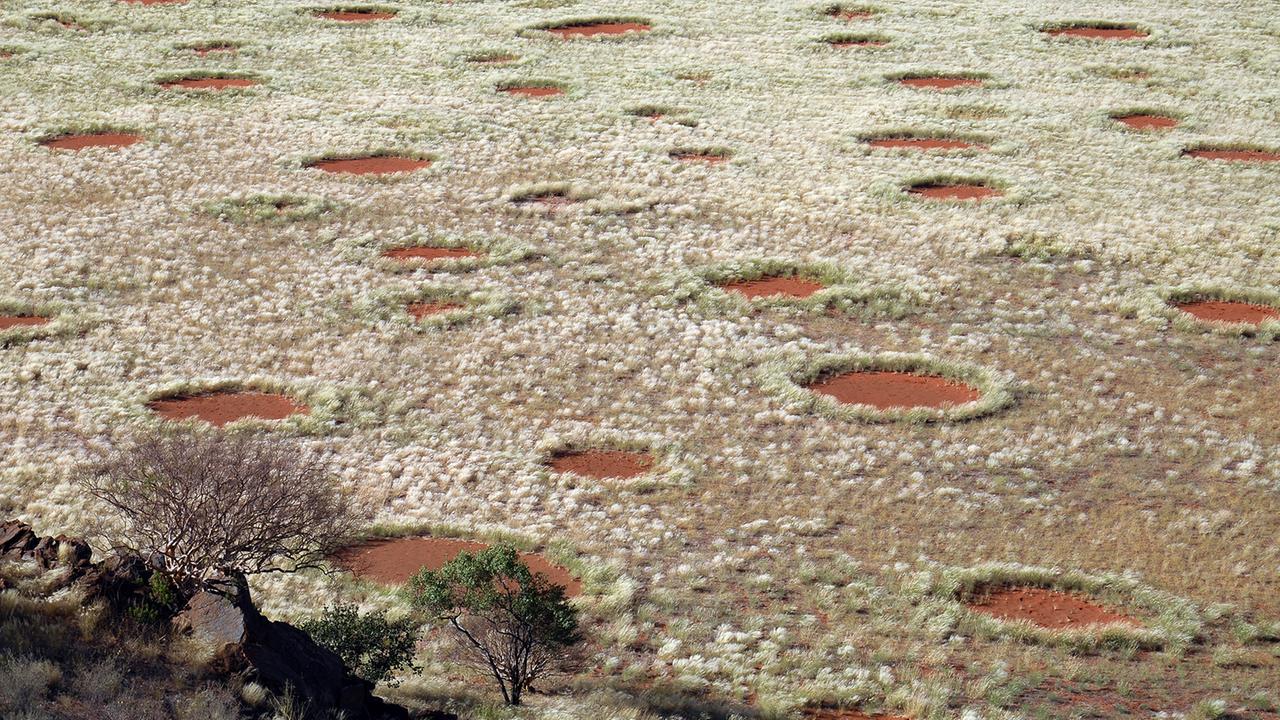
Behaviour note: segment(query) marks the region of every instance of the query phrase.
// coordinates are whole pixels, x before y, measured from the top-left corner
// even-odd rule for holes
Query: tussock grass
[[[289,223],[316,219],[338,210],[340,206],[326,198],[292,194],[255,193],[248,195],[239,195],[225,198],[207,203],[205,207],[207,212],[222,220],[240,223]]]

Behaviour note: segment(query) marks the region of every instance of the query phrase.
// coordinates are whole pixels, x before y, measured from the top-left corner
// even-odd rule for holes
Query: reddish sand
[[[1129,114],[1131,115],[1115,116],[1113,119],[1131,128],[1139,130],[1162,130],[1174,128],[1179,124],[1177,119],[1171,117],[1148,114]]]
[[[804,711],[804,717],[808,720],[910,720],[904,716],[875,714],[868,714],[857,710],[845,709],[809,708]]]
[[[1231,323],[1245,323],[1257,325],[1268,319],[1280,320],[1280,308],[1238,301],[1207,300],[1173,304],[1176,308],[1201,320]]]
[[[310,163],[306,166],[329,173],[362,175],[377,174],[388,174],[410,172],[431,166],[432,161],[428,159],[394,156],[371,156],[366,157],[322,160]]]
[[[899,148],[925,150],[944,149],[986,149],[984,145],[956,139],[936,138],[882,138],[867,141],[868,146],[879,148]]]
[[[907,192],[916,195],[932,199],[965,200],[976,200],[1003,195],[999,190],[987,186],[971,184],[923,184],[908,188]]]
[[[49,322],[49,318],[40,316],[0,315],[0,330],[3,330],[15,327],[30,326],[37,326],[45,324]]]
[[[258,81],[250,78],[228,77],[202,77],[200,78],[188,78],[161,83],[163,88],[170,89],[197,89],[220,90],[231,88],[243,88],[258,85]]]
[[[461,308],[465,306],[460,303],[444,301],[438,301],[436,302],[417,302],[411,303],[406,306],[406,312],[419,321],[427,316],[449,312]]]
[[[846,10],[836,7],[828,10],[825,14],[829,17],[836,19],[845,21],[864,20],[872,17],[873,13],[868,11]]]
[[[43,141],[40,144],[46,147],[58,149],[76,150],[93,147],[125,147],[144,140],[142,136],[129,133],[98,132],[85,134],[67,135]]]
[[[899,79],[899,83],[914,88],[938,90],[966,86],[980,86],[984,83],[981,79],[956,76],[932,76],[930,77],[911,77]]]
[[[558,453],[551,458],[548,465],[554,471],[564,473],[569,472],[597,479],[624,479],[639,476],[653,468],[653,459],[649,453],[615,450],[597,450],[590,450]]]
[[[629,22],[603,22],[601,23],[594,23],[547,28],[545,31],[563,38],[587,37],[601,35],[620,35],[633,32],[648,32],[652,26],[643,23]]]
[[[860,47],[877,47],[886,45],[888,41],[868,38],[866,39],[836,40],[828,41],[828,44],[832,47],[840,49],[846,49]]]
[[[981,395],[976,389],[965,384],[940,377],[899,372],[871,371],[855,371],[835,376],[808,386],[809,390],[830,396],[842,403],[870,405],[879,409],[924,407],[931,408],[944,408],[976,401]]]
[[[200,419],[218,427],[243,418],[251,417],[269,420],[280,420],[295,414],[308,414],[310,409],[285,395],[252,391],[218,391],[203,394],[156,399],[148,403],[148,407],[162,417],[169,420]]]
[[[223,45],[215,44],[211,45],[200,46],[191,48],[194,53],[201,57],[205,57],[214,54],[228,53],[226,54],[236,53],[238,49],[235,45]]]
[[[1035,587],[1009,587],[990,592],[966,604],[970,609],[1002,620],[1026,620],[1038,626],[1053,629],[1066,629],[1116,623],[1134,626],[1141,625],[1138,621],[1124,614],[1114,612],[1080,595]]]
[[[1064,36],[1094,39],[1117,40],[1145,38],[1149,33],[1136,28],[1120,27],[1071,26],[1046,30],[1046,33],[1055,36]]]
[[[722,284],[718,287],[724,290],[738,293],[748,298],[787,296],[797,298],[806,298],[826,288],[823,284],[813,281],[798,277],[769,277],[752,280],[737,280]]]
[[[499,91],[510,95],[515,95],[534,98],[539,98],[562,95],[565,91],[559,87],[549,86],[517,86],[513,87],[500,88]]]
[[[1206,149],[1198,149],[1186,150],[1183,154],[1188,156],[1205,159],[1244,162],[1280,162],[1280,152],[1274,152],[1259,150],[1237,149]]]
[[[405,261],[420,259],[432,260],[439,259],[449,259],[475,257],[479,257],[483,254],[464,247],[450,248],[444,247],[415,246],[411,247],[393,248],[383,252],[381,256],[393,259]]]
[[[395,13],[382,11],[368,10],[332,10],[330,11],[321,11],[314,14],[318,17],[341,22],[370,22],[391,19],[395,17]]]
[[[344,550],[334,557],[335,562],[358,577],[383,584],[394,585],[402,584],[423,568],[438,570],[463,551],[478,552],[490,546],[484,543],[440,538],[415,537],[387,540],[376,540]],[[551,583],[565,587],[567,596],[573,597],[582,594],[582,585],[568,570],[551,563],[540,555],[521,552],[521,557],[534,573],[542,575]]]
[[[687,152],[674,152],[670,154],[672,158],[682,162],[698,163],[717,164],[725,162],[730,159],[727,155],[711,153]]]

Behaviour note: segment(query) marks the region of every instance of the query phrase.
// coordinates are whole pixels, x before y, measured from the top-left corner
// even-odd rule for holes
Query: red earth
[[[826,286],[815,281],[793,276],[780,277],[768,277],[751,280],[737,280],[718,285],[721,289],[731,292],[736,292],[748,298],[785,296],[797,298],[806,298],[826,288]]]
[[[1140,622],[1124,614],[1114,612],[1078,594],[1035,587],[1009,587],[992,591],[966,604],[969,609],[1004,620],[1026,620],[1038,626],[1053,629],[1068,629],[1116,623],[1139,627]]]
[[[258,81],[250,78],[228,77],[202,77],[200,78],[188,78],[165,82],[160,85],[167,89],[196,89],[219,90],[234,88],[243,88],[258,85]]]
[[[518,86],[512,87],[500,88],[499,91],[510,95],[515,95],[534,98],[541,98],[561,95],[564,94],[564,90],[558,87],[550,86]]]
[[[43,141],[40,144],[46,147],[57,149],[79,150],[84,148],[97,147],[125,147],[140,142],[144,139],[141,135],[128,133],[97,132],[91,133],[66,135]]]
[[[1113,119],[1131,128],[1139,130],[1162,130],[1174,128],[1179,124],[1178,120],[1170,117],[1150,114],[1131,114],[1129,115],[1117,116]]]
[[[886,45],[887,41],[867,38],[869,39],[845,40],[835,40],[827,42],[830,46],[840,49],[846,49],[858,47],[877,47]]]
[[[36,326],[43,325],[49,322],[49,318],[41,316],[0,315],[0,330],[4,330],[15,327]]]
[[[200,46],[191,48],[192,52],[201,57],[206,57],[213,54],[220,54],[225,53],[229,54],[236,53],[238,49],[235,45],[223,45],[215,44],[211,45]]]
[[[1003,195],[998,189],[982,185],[958,183],[960,184],[924,184],[913,186],[907,189],[909,193],[923,197],[934,199],[961,200],[978,200]]]
[[[809,390],[833,397],[841,403],[870,405],[878,409],[945,408],[976,401],[981,397],[978,390],[966,384],[935,376],[898,372],[876,371],[855,371],[837,375],[809,385]]]
[[[1046,33],[1055,36],[1063,36],[1096,39],[1115,40],[1136,39],[1148,37],[1148,33],[1136,28],[1118,27],[1072,26],[1047,30]]]
[[[866,141],[869,146],[879,148],[900,148],[926,150],[943,149],[985,149],[985,145],[956,139],[938,138],[883,138]]]
[[[449,312],[461,308],[465,305],[456,302],[439,301],[435,302],[417,302],[411,303],[406,306],[406,312],[419,321],[427,316]]]
[[[675,152],[671,154],[672,158],[682,162],[716,164],[722,163],[728,161],[729,157],[725,155],[710,153],[688,152]]]
[[[331,10],[314,13],[318,17],[341,22],[369,22],[392,19],[396,16],[395,13],[382,11],[368,10]]]
[[[1229,323],[1246,323],[1259,326],[1264,320],[1280,320],[1280,308],[1238,301],[1204,300],[1199,301],[1175,303],[1174,307],[1201,320]]]
[[[286,395],[253,391],[216,391],[197,395],[162,398],[147,403],[148,408],[167,420],[199,419],[219,427],[240,419],[251,417],[269,420],[280,420],[295,414],[308,414],[309,408]]]
[[[829,17],[845,21],[864,20],[872,17],[873,13],[868,11],[846,10],[837,7],[828,10],[825,14]]]
[[[554,455],[547,464],[552,470],[562,473],[572,473],[598,479],[626,479],[641,475],[652,469],[654,463],[650,453],[616,450],[593,449],[591,450],[562,452]]]
[[[386,250],[382,253],[382,257],[405,261],[420,259],[432,260],[437,259],[449,259],[473,257],[479,257],[483,254],[464,247],[447,247],[413,246],[409,247],[394,248]]]
[[[438,570],[463,551],[476,553],[490,546],[485,543],[441,538],[411,537],[372,541],[345,549],[334,556],[333,561],[357,577],[388,585],[398,585],[404,583],[423,568]],[[550,583],[563,586],[568,597],[581,595],[583,585],[566,569],[550,562],[541,556],[533,553],[521,553],[521,557],[534,573],[543,575]]]
[[[402,173],[414,171],[431,166],[432,160],[398,156],[379,156],[331,159],[309,163],[307,167],[321,170],[328,173],[361,175]]]
[[[1261,150],[1241,149],[1218,149],[1204,148],[1198,149],[1185,150],[1183,154],[1188,156],[1205,159],[1244,162],[1280,162],[1280,152],[1274,152]]]
[[[915,88],[939,90],[965,86],[980,86],[984,83],[981,79],[956,76],[932,76],[928,77],[913,77],[903,78],[898,81],[900,84]]]
[[[651,26],[643,23],[629,22],[603,22],[547,28],[546,32],[565,38],[586,37],[601,35],[620,35],[635,32],[639,33],[651,30]]]

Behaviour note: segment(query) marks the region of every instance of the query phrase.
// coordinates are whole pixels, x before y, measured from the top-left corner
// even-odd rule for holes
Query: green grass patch
[[[289,223],[315,219],[339,209],[337,204],[324,198],[292,194],[264,194],[260,193],[244,196],[233,196],[208,203],[205,207],[206,212],[224,221],[243,223]]]

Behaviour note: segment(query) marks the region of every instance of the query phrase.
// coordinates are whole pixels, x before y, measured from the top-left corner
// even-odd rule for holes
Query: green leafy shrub
[[[361,614],[355,604],[339,603],[327,608],[320,617],[303,623],[300,627],[319,644],[337,654],[348,668],[363,679],[376,683],[398,684],[394,677],[398,671],[415,668],[412,662],[419,631],[418,625],[411,617],[389,621],[384,610]]]

